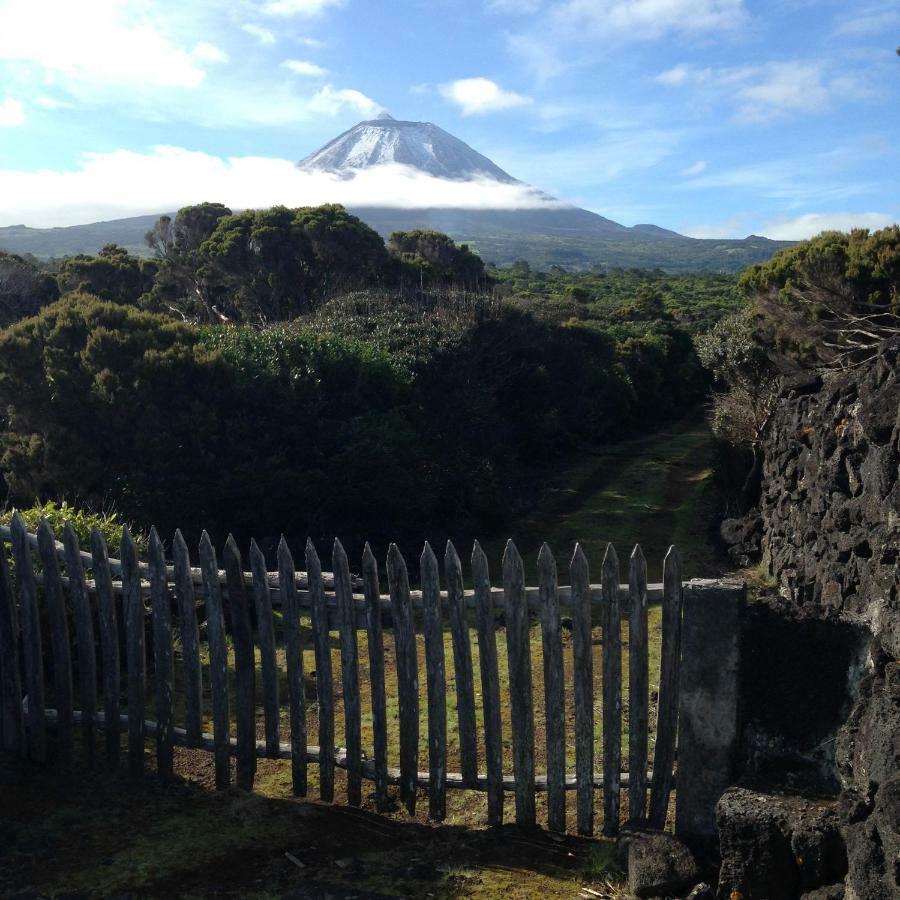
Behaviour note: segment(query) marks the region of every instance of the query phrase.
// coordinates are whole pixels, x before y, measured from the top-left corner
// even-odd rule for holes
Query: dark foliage
[[[55,301],[60,296],[56,281],[53,276],[43,271],[34,263],[20,256],[0,250],[0,329],[18,320],[35,314],[44,306]]]

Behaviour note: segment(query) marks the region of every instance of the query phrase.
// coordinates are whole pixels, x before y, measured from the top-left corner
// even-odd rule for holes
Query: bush
[[[89,552],[91,548],[90,536],[93,528],[97,528],[105,539],[112,556],[117,556],[122,537],[124,525],[115,512],[94,513],[82,508],[71,506],[65,501],[59,503],[49,501],[21,509],[12,508],[4,512],[0,512],[0,524],[8,525],[17,511],[21,517],[28,532],[35,534],[42,518],[46,519],[56,536],[57,540],[61,542],[64,527],[67,522],[73,527],[81,549]],[[132,536],[140,549],[146,546],[146,537],[132,529]]]

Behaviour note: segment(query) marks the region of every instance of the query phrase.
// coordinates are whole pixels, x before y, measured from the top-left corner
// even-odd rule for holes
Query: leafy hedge
[[[193,540],[205,526],[220,540],[231,529],[241,537],[330,536],[381,541],[427,532],[485,531],[509,520],[552,461],[580,446],[603,443],[665,421],[696,400],[703,385],[688,336],[668,325],[623,326],[618,332],[542,321],[519,309],[491,302],[408,304],[386,295],[356,296],[327,305],[312,319],[260,329],[244,326],[191,326],[133,308],[74,294],[0,334],[0,408],[6,411],[6,429],[0,429],[0,463],[15,503],[26,504],[36,497],[67,497],[90,508],[114,508],[143,527],[155,524],[166,534],[181,526]]]

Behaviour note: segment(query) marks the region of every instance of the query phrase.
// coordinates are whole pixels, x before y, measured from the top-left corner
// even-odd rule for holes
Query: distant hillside
[[[523,259],[537,270],[556,265],[581,271],[596,266],[657,269],[673,272],[702,271],[737,272],[752,263],[764,261],[789,244],[755,236],[742,240],[695,240],[655,226],[638,225],[631,229],[591,212],[573,207],[514,210],[406,209],[368,207],[351,210],[385,237],[394,231],[429,228],[445,232],[458,241],[466,241],[487,261],[502,266]],[[0,227],[0,248],[45,258],[97,252],[105,243],[117,243],[137,255],[151,255],[143,237],[159,216],[149,215],[69,227],[41,229],[22,226]]]

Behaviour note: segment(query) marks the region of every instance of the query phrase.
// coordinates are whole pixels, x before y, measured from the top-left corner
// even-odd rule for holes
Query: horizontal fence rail
[[[620,564],[611,544],[602,563],[600,584],[591,584],[587,557],[577,544],[565,586],[559,586],[555,560],[546,544],[538,557],[539,586],[525,586],[523,560],[510,540],[500,570],[502,587],[491,586],[488,559],[476,541],[469,565],[472,589],[464,588],[463,564],[451,543],[441,561],[427,543],[419,564],[421,588],[411,590],[404,556],[391,544],[383,571],[366,544],[357,577],[339,540],[334,543],[330,572],[324,571],[315,547],[307,542],[301,572],[283,538],[272,573],[254,541],[246,561],[230,536],[220,557],[204,531],[193,567],[187,545],[177,531],[167,560],[161,539],[152,529],[144,562],[127,528],[115,559],[97,529],[86,554],[68,523],[59,542],[46,521],[31,535],[18,515],[0,530],[0,746],[42,764],[51,758],[69,766],[77,731],[91,765],[102,735],[107,767],[120,766],[121,734],[126,734],[128,769],[136,777],[145,771],[145,740],[154,739],[159,776],[173,777],[175,745],[213,753],[217,788],[235,783],[246,790],[253,788],[258,758],[290,759],[294,794],[308,794],[308,765],[316,766],[319,799],[333,800],[336,767],[346,771],[347,803],[360,805],[362,779],[373,782],[376,809],[388,807],[388,786],[398,786],[400,802],[413,814],[421,789],[427,793],[429,818],[441,821],[446,816],[448,788],[486,792],[489,824],[502,823],[504,794],[514,795],[516,822],[535,823],[535,793],[546,793],[548,827],[566,829],[566,793],[574,790],[578,833],[594,832],[595,791],[602,792],[603,833],[617,833],[622,792],[626,792],[629,814],[663,828],[674,783],[682,611],[685,591],[678,552],[671,548],[665,558],[663,585],[647,586],[645,557],[637,546],[628,561],[628,584],[620,585]],[[662,654],[652,762],[649,757],[648,603],[658,597],[662,604]],[[622,760],[622,616],[628,620],[628,746]],[[368,675],[371,742],[362,747],[361,672]],[[388,719],[387,652],[396,665],[396,714]],[[594,689],[595,632],[601,633],[602,695]],[[543,703],[532,686],[532,668],[541,647]],[[461,771],[448,772],[448,732],[454,737]],[[602,722],[602,773],[595,771],[595,725]],[[287,688],[287,741],[282,740],[280,689]],[[546,750],[546,772],[535,771],[535,740]],[[420,770],[420,739],[426,733],[428,771]],[[504,739],[510,738],[512,771],[504,771]],[[343,746],[336,746],[334,721],[343,716]],[[398,759],[389,761],[391,727],[397,734]],[[175,724],[176,683],[184,720]],[[686,590],[700,590],[716,582],[691,582]],[[567,689],[575,720],[567,726]],[[257,733],[257,697],[262,708],[261,733]],[[456,700],[448,723],[448,692]],[[544,713],[536,739],[536,708]],[[478,652],[478,691],[472,658]],[[497,649],[502,639],[506,672]],[[359,652],[362,633],[368,654]],[[313,727],[318,744],[307,741]]]

